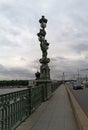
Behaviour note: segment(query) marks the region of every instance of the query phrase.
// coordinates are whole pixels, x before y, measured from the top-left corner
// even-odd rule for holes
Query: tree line
[[[13,87],[18,86],[28,86],[28,80],[3,80],[1,81],[0,82],[0,87],[9,86],[15,86]]]

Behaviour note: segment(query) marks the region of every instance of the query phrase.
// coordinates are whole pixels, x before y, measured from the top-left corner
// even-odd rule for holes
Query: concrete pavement
[[[61,85],[54,93],[52,97],[47,101],[43,103],[42,104],[32,115],[19,126],[16,130],[78,130],[77,124],[76,124],[72,110],[68,97],[66,90],[64,85]]]

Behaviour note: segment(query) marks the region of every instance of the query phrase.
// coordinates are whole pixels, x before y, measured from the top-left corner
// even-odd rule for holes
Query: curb
[[[73,112],[75,116],[75,120],[76,119],[79,130],[88,130],[88,117],[87,117],[82,109],[76,100],[68,86],[66,86],[66,88],[69,98],[72,108]]]

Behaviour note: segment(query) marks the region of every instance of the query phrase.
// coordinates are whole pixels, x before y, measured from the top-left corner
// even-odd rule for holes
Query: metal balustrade
[[[33,112],[43,101],[43,99],[42,94],[43,96],[42,91],[42,86],[36,86],[38,87],[31,88],[31,112]]]
[[[52,92],[54,92],[58,87],[59,86],[63,83],[62,81],[58,81],[58,82],[53,81],[51,85],[52,85]]]
[[[30,112],[30,107],[29,103],[28,103],[30,99],[29,90],[27,89],[28,90],[24,90],[20,91],[7,94],[1,95],[0,96],[0,130],[11,130],[13,129],[21,122],[26,118],[29,116]]]
[[[45,96],[47,96],[48,97],[52,92],[56,90],[56,89],[61,83],[62,82],[57,83],[53,82],[49,84],[48,85],[45,89],[44,91],[44,86],[42,85],[31,87],[24,90],[21,90],[19,91],[6,94],[4,94],[0,95],[0,130],[14,130],[22,121],[28,117],[29,117],[30,114],[44,101],[43,98]],[[50,86],[51,84],[51,88]]]

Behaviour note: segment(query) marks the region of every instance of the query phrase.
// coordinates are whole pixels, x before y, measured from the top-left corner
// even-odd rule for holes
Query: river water
[[[28,88],[3,88],[1,89],[0,87],[0,95],[13,92],[19,91],[27,89]]]

